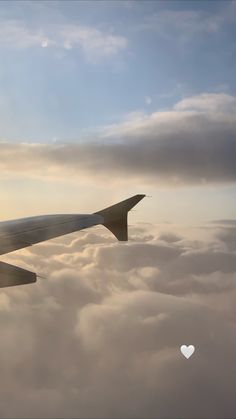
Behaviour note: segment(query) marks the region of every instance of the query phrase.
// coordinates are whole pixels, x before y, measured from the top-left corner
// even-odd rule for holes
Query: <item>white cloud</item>
[[[150,114],[136,113],[131,115],[123,122],[105,127],[95,136],[95,142],[90,142],[43,144],[16,144],[4,142],[0,143],[1,157],[0,166],[1,172],[11,176],[15,174],[19,174],[36,177],[83,177],[88,180],[90,176],[92,180],[96,174],[96,180],[107,181],[108,172],[112,181],[135,182],[140,182],[144,185],[149,183],[175,185],[203,185],[236,182],[236,168],[234,158],[236,151],[236,128],[235,97],[220,93],[218,94],[204,94],[190,98],[185,98],[168,111],[160,111]]]
[[[39,46],[45,41],[45,37],[41,30],[35,30],[33,31],[28,28],[19,21],[10,20],[6,21],[1,21],[0,26],[0,46],[6,47],[17,48],[29,48],[35,46]]]
[[[178,111],[182,111],[191,110],[207,112],[226,112],[235,113],[236,109],[236,98],[228,94],[222,93],[204,93],[199,95],[187,98],[182,99],[181,101],[176,104],[174,108]]]
[[[108,57],[116,54],[123,50],[127,47],[127,40],[125,37],[103,32],[93,27],[78,25],[58,25],[52,24],[49,31],[47,27],[36,29],[27,28],[25,24],[20,21],[9,20],[7,21],[2,21],[0,27],[0,46],[14,48],[30,48],[35,46],[64,48],[69,50],[76,47],[81,47],[87,57],[91,60],[104,57]]]
[[[46,39],[42,41],[41,45],[43,48],[47,48],[49,44],[49,43],[47,39]]]
[[[76,46],[80,46],[89,57],[90,58],[108,56],[116,54],[127,47],[127,40],[125,37],[112,35],[103,33],[99,30],[94,28],[77,25],[69,25],[61,28],[59,32],[62,39],[63,44],[66,49],[70,49]]]
[[[203,242],[191,239],[170,225],[171,238],[162,225],[160,232],[161,242],[155,234],[147,242],[140,245],[134,241],[119,246],[105,229],[97,236],[92,232],[83,232],[42,244],[4,256],[9,263],[15,263],[44,273],[47,279],[38,280],[37,284],[0,290],[0,306],[1,340],[0,417],[9,417],[120,417],[211,418],[233,417],[236,408],[234,392],[236,381],[235,353],[236,349],[235,326],[236,317],[235,304],[236,291],[235,286],[236,266],[231,264],[232,273],[224,273],[231,250],[221,252],[221,258],[213,249],[223,244],[217,237],[212,247],[212,237]],[[182,343],[194,344],[197,349],[188,364],[180,354],[179,348]],[[152,226],[142,226],[142,231],[133,227],[131,233],[145,237],[155,230]],[[195,262],[189,262],[186,270],[186,248],[194,254]],[[169,269],[174,262],[175,269]],[[150,246],[156,250],[150,252]]]

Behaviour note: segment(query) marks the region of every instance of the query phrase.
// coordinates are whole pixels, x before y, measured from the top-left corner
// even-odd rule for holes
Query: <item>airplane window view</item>
[[[156,0],[21,0],[0,2],[0,214],[0,419],[58,419],[236,419],[236,65],[236,1]]]

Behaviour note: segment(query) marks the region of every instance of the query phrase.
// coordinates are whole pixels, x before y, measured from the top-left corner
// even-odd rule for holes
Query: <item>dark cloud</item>
[[[236,228],[235,224],[232,224],[232,227],[229,227],[221,228],[218,232],[216,236],[225,244],[228,250],[232,251],[236,251]],[[228,225],[230,225],[229,223]]]
[[[181,236],[179,236],[175,234],[168,232],[167,233],[163,233],[159,236],[159,240],[169,243],[174,243],[180,241],[181,241]]]
[[[107,179],[107,174],[115,180],[126,180],[128,175],[129,181],[140,179],[147,182],[178,184],[202,184],[224,182],[236,182],[236,167],[235,163],[236,147],[236,138],[235,97],[223,94],[205,94],[180,101],[172,111],[155,113],[108,127],[95,136],[96,141],[70,144],[20,144],[0,143],[1,157],[0,167],[3,172],[20,173],[35,176],[50,176],[55,177],[77,175],[92,176],[96,175],[96,178]]]

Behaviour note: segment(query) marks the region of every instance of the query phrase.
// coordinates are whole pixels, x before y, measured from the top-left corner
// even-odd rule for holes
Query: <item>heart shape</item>
[[[192,345],[186,346],[188,345],[182,345],[180,348],[180,350],[183,355],[186,359],[189,359],[193,354],[195,350],[195,347]]]

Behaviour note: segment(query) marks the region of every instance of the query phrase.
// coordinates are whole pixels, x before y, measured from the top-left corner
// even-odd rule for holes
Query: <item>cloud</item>
[[[66,25],[52,24],[49,28],[45,27],[37,29],[28,28],[23,22],[16,20],[10,20],[6,21],[2,21],[0,27],[0,46],[16,49],[25,49],[40,46],[44,48],[48,47],[61,48],[69,50],[76,47],[81,48],[89,60],[95,60],[99,58],[108,57],[116,54],[127,48],[127,39],[124,37],[104,32],[94,27],[79,25]]]
[[[170,110],[156,112],[149,115],[140,114],[119,124],[115,124],[104,128],[94,135],[94,141],[81,142],[70,144],[28,144],[22,143],[16,144],[4,142],[0,143],[1,157],[0,168],[3,173],[42,177],[72,177],[78,176],[88,178],[96,175],[96,179],[107,180],[107,173],[114,182],[123,181],[149,183],[175,185],[202,185],[222,183],[234,183],[236,179],[236,169],[234,157],[236,153],[236,136],[235,97],[221,93],[205,94],[183,99]]]
[[[103,305],[90,305],[81,310],[78,322],[77,332],[86,349],[99,358],[100,368],[100,374],[94,376],[94,389],[99,381],[103,383],[104,387],[99,389],[94,400],[96,409],[102,399],[102,416],[113,416],[113,412],[119,413],[120,417],[174,417],[203,417],[221,417],[225,414],[233,415],[233,392],[230,387],[229,381],[234,382],[233,374],[227,361],[225,372],[221,349],[226,351],[229,362],[233,362],[235,343],[233,335],[234,328],[231,324],[226,325],[218,315],[209,309],[190,303],[186,300],[169,296],[140,291],[126,295],[114,296],[103,301]],[[196,353],[189,366],[180,358],[179,349],[180,344],[187,341],[196,345]],[[224,401],[217,402],[214,396],[219,392],[224,391]],[[228,342],[226,349],[222,342]],[[105,394],[109,396],[105,403]],[[178,379],[173,381],[173,374]]]
[[[42,41],[41,45],[43,48],[47,48],[49,44],[49,43],[47,39],[46,39]]]
[[[29,29],[23,24],[19,21],[13,20],[2,20],[0,27],[0,47],[9,47],[13,48],[20,49],[30,48],[34,46],[40,45],[45,41],[45,37],[41,29],[33,31]],[[48,43],[53,42],[48,40]]]
[[[232,251],[236,251],[236,229],[235,225],[234,227],[232,226],[231,228],[227,227],[219,229],[217,236],[227,247],[227,249]]]
[[[136,25],[136,30],[141,31],[151,31],[166,39],[173,41],[177,41],[184,44],[194,41],[197,39],[213,35],[217,33],[227,26],[235,23],[235,3],[234,1],[228,2],[222,7],[215,11],[185,9],[179,10],[165,9],[161,9],[151,15],[146,15],[140,23]]]
[[[152,103],[152,98],[149,96],[145,96],[145,102],[148,106],[149,105]]]
[[[93,59],[97,57],[104,57],[114,55],[127,47],[127,39],[122,36],[117,36],[103,33],[99,30],[94,28],[84,26],[74,25],[69,25],[61,28],[60,31],[60,35],[64,48],[70,49],[76,46],[80,46],[89,58]]]
[[[114,250],[114,245],[110,247],[105,247],[98,249],[97,254],[97,263],[102,266],[105,264],[109,269],[119,271],[129,271],[134,265],[137,267],[154,266],[161,266],[174,259],[181,253],[180,249],[169,246],[145,243],[146,244],[138,243],[134,244],[120,247],[116,253]],[[119,244],[116,246],[119,247]]]
[[[192,418],[213,418],[233,417],[236,408],[234,394],[236,370],[234,359],[236,348],[235,327],[236,267],[232,262],[230,272],[224,271],[232,252],[227,250],[216,253],[215,248],[221,249],[222,243],[218,238],[195,242],[186,228],[181,236],[177,228],[171,228],[173,236],[169,241],[169,232],[162,225],[155,236],[149,234],[155,230],[152,226],[145,225],[140,228],[132,228],[132,239],[137,234],[151,239],[142,244],[132,241],[127,244],[117,244],[105,229],[98,236],[93,232],[83,232],[34,246],[5,256],[8,261],[42,272],[48,278],[39,280],[36,284],[1,290],[0,295],[1,350],[0,417],[105,417]],[[187,362],[178,350],[183,343],[196,345],[195,355]]]
[[[175,109],[178,111],[190,110],[194,111],[211,112],[235,113],[236,109],[236,98],[228,94],[220,93],[221,94],[209,93],[204,93],[197,96],[182,99],[182,100],[175,105]]]
[[[177,242],[181,240],[181,236],[175,234],[170,232],[165,232],[167,233],[163,233],[159,236],[159,240],[164,241],[168,243],[172,243]]]

